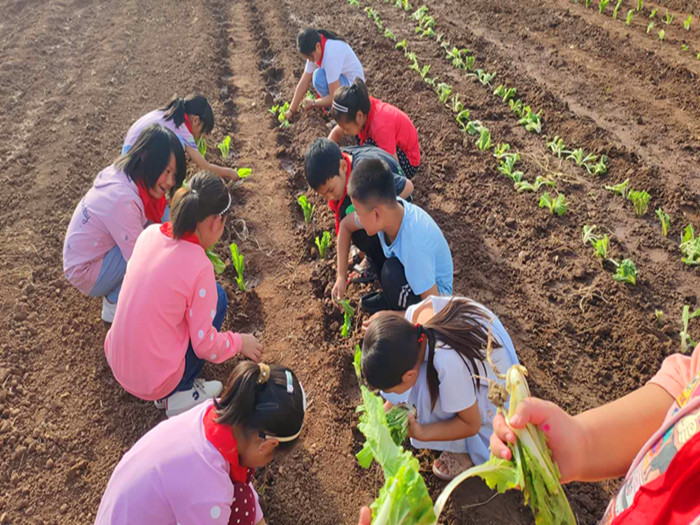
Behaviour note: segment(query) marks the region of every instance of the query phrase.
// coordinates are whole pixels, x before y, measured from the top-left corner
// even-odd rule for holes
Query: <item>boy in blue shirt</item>
[[[377,159],[368,159],[358,163],[354,168],[346,189],[354,208],[340,223],[337,245],[337,279],[332,291],[333,298],[341,299],[345,293],[348,264],[348,256],[351,234],[364,229],[368,236],[377,235],[386,259],[380,271],[380,280],[382,291],[363,296],[361,305],[369,314],[382,310],[403,310],[431,295],[452,295],[453,265],[450,249],[440,229],[433,219],[421,208],[397,197],[390,169],[384,161]]]

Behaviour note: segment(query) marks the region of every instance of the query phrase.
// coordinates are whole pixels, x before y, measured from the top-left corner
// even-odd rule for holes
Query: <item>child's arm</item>
[[[331,131],[328,137],[328,139],[333,141],[338,144],[339,144],[342,139],[345,135],[344,131],[343,130],[340,126],[336,124]]]
[[[289,110],[285,113],[285,117],[287,120],[291,120],[293,113],[297,111],[312,81],[312,73],[304,72],[301,77],[296,87],[292,101]]]
[[[220,166],[210,163],[201,155],[198,149],[190,146],[186,146],[186,151],[189,157],[200,169],[211,172],[220,177],[232,179],[237,178],[237,173],[235,169]]]
[[[348,262],[348,257],[351,241],[351,235],[356,231],[362,229],[357,223],[355,219],[355,213],[353,212],[345,217],[340,223],[337,241],[337,278],[332,290],[332,298],[338,300],[343,298],[347,284]]]
[[[410,180],[406,179],[405,184],[404,190],[400,193],[399,197],[406,199],[411,196],[414,190],[414,186],[413,184]]]
[[[421,441],[452,441],[469,437],[478,433],[481,427],[481,419],[478,404],[474,403],[472,406],[459,412],[451,419],[428,424],[422,425],[416,421],[412,414],[409,414],[408,419],[409,423],[408,430],[408,436]]]
[[[547,437],[549,447],[560,470],[562,482],[579,481],[595,481],[623,476],[640,449],[660,426],[673,402],[673,397],[664,389],[654,384],[648,384],[621,398],[573,417],[553,403],[534,398],[528,399],[519,404],[509,424],[514,428],[523,428],[529,423],[536,425]],[[499,413],[493,420],[494,433],[491,438],[491,451],[495,456],[510,460],[511,454],[505,443],[515,443],[514,433],[506,423],[503,415]]]

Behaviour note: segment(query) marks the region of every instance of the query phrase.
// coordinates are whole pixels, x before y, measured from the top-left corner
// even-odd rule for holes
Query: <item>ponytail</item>
[[[166,121],[172,120],[177,127],[181,126],[185,121],[185,114],[198,116],[202,122],[202,133],[207,134],[211,132],[214,126],[214,120],[213,111],[207,99],[202,95],[194,94],[184,98],[180,98],[176,96],[164,107],[160,109],[165,112],[164,117]]]
[[[364,81],[359,77],[349,86],[341,86],[336,90],[330,113],[330,117],[337,121],[348,122],[352,122],[356,120],[357,112],[362,111],[366,117],[371,109],[371,101]]]
[[[477,363],[481,362],[484,369],[485,350],[488,340],[488,330],[484,327],[488,322],[489,316],[480,305],[468,299],[452,299],[441,311],[436,314],[424,325],[414,325],[404,319],[394,315],[386,315],[378,317],[369,326],[364,339],[362,359],[362,371],[370,385],[383,390],[391,389],[401,383],[404,374],[415,367],[418,363],[421,341],[426,340],[427,364],[426,377],[433,409],[439,396],[439,379],[434,364],[435,351],[438,343],[446,344],[459,354],[463,361],[470,366],[475,376],[478,370]],[[479,378],[475,377],[477,388],[480,384]]]
[[[306,28],[299,33],[297,37],[297,46],[300,53],[306,56],[312,54],[317,44],[321,42],[321,35],[325,37],[328,40],[337,40],[345,42],[345,40],[332,31],[322,29]]]
[[[171,205],[171,220],[174,238],[181,239],[185,234],[194,232],[198,223],[212,215],[224,215],[230,211],[231,203],[231,197],[222,179],[209,172],[199,172],[190,179],[188,186],[180,188],[173,197]]]
[[[231,426],[239,425],[249,430],[258,432],[280,439],[281,445],[294,441],[301,430],[306,408],[305,394],[297,378],[291,370],[280,365],[269,365],[247,361],[240,361],[230,375],[221,398],[215,402],[217,423]]]

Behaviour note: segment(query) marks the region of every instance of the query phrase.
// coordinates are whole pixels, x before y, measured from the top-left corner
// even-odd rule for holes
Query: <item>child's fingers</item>
[[[524,428],[527,424],[531,424],[538,426],[545,422],[555,412],[561,409],[554,404],[540,399],[531,397],[519,403],[515,412],[508,422],[514,428]]]
[[[363,506],[360,511],[360,517],[358,523],[358,525],[371,525],[371,511],[369,507],[365,506]]]
[[[493,455],[500,458],[507,459],[511,459],[511,452],[506,444],[507,442],[514,443],[515,441],[515,437],[513,431],[508,427],[502,414],[499,412],[495,417],[493,421],[493,427],[494,431],[490,439],[490,448]]]

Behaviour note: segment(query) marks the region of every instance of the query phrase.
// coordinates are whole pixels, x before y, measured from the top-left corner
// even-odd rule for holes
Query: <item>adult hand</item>
[[[242,346],[241,353],[247,357],[255,362],[257,362],[261,359],[262,355],[262,346],[258,340],[254,335],[250,334],[241,334],[242,340]]]
[[[346,279],[340,276],[338,276],[334,285],[332,289],[331,295],[333,300],[339,301],[343,299],[346,290],[347,284]]]
[[[556,404],[533,397],[522,401],[518,406],[508,425],[503,415],[499,412],[493,420],[493,426],[494,432],[490,439],[490,448],[493,455],[508,460],[512,459],[512,454],[506,443],[515,444],[515,434],[513,429],[524,429],[528,423],[539,428],[547,438],[547,444],[551,451],[553,460],[557,463],[561,476],[561,482],[565,483],[576,480],[585,459],[578,456],[583,449],[584,433],[576,419],[568,414]]]
[[[360,511],[360,515],[358,523],[358,525],[371,525],[371,511],[369,507],[365,506],[363,506]]]

